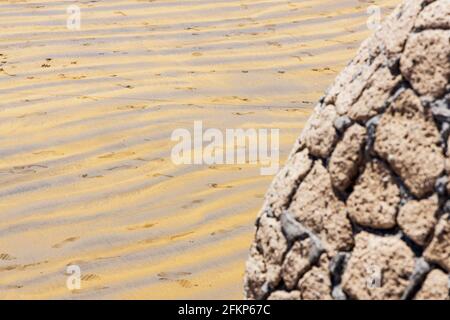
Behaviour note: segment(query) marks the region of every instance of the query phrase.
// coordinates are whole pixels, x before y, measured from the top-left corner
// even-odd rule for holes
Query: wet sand
[[[342,0],[282,1],[267,0],[245,1],[153,1],[125,0],[81,2],[81,31],[66,29],[67,1],[4,1],[0,2],[0,236],[0,298],[35,298],[150,299],[242,298],[242,279],[247,251],[252,239],[254,219],[272,176],[260,176],[258,165],[175,166],[170,158],[172,131],[178,128],[192,129],[194,120],[203,120],[204,128],[280,128],[280,155],[283,162],[316,101],[355,52],[361,41],[371,32],[366,25],[368,5],[380,5],[384,16],[397,4],[397,0],[375,1]],[[70,292],[66,286],[66,267],[71,264],[79,265],[82,272],[82,289]]]

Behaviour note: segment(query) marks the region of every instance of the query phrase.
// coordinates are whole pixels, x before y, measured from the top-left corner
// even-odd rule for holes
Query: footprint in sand
[[[160,281],[173,281],[177,283],[182,287],[184,288],[188,288],[197,287],[198,285],[199,284],[195,284],[190,281],[186,279],[182,278],[183,277],[191,275],[191,273],[189,272],[161,272],[157,274],[157,275]]]
[[[44,260],[46,261],[42,261],[26,264],[25,264],[21,266],[20,267],[21,270],[26,270],[24,269],[31,268],[37,266],[44,265],[42,264],[47,264],[48,262],[48,260]]]
[[[158,173],[156,173],[151,176],[156,177],[163,177],[172,178],[175,176],[169,175]]]
[[[132,231],[138,230],[151,228],[157,224],[158,223],[149,223],[145,224],[136,226],[128,227],[127,230]]]
[[[202,203],[205,200],[199,199],[195,199],[197,200],[194,200],[189,203],[182,206],[181,208],[186,209],[190,208],[194,206],[196,204]]]
[[[216,189],[228,189],[233,187],[229,185],[222,185],[215,183],[211,183],[207,185],[210,187]]]
[[[240,116],[252,114],[255,112],[234,112],[231,114]]]
[[[177,239],[182,238],[195,233],[196,232],[190,231],[192,232],[188,232],[175,235],[170,237],[170,240],[174,240]]]
[[[23,285],[7,285],[6,288],[9,289],[19,289],[23,288]]]
[[[190,235],[196,233],[193,231],[189,231],[191,232],[187,232],[174,235],[168,237],[169,240],[171,241],[186,237]],[[139,241],[139,244],[148,245],[146,244],[151,244],[161,239],[158,238],[149,238]],[[193,243],[193,240],[189,240],[189,242]],[[165,237],[164,240],[166,239]]]
[[[37,169],[45,169],[49,168],[47,166],[39,165],[27,165],[23,166],[17,166],[13,168],[10,172],[16,174],[35,173],[39,170]]]
[[[29,117],[38,116],[43,116],[47,115],[47,112],[32,112],[34,113],[23,114],[16,117],[16,118],[21,119]]]
[[[118,84],[118,86],[119,86],[126,89],[133,89],[134,87],[130,85],[126,85]]]
[[[0,253],[0,260],[7,261],[15,260],[16,258],[7,253]]]
[[[214,170],[232,171],[239,171],[243,169],[241,167],[227,166],[216,166],[212,165],[207,168]]]
[[[119,110],[143,110],[147,108],[149,106],[145,105],[128,105],[124,106],[120,106],[116,108]]]
[[[92,175],[92,176],[86,173],[87,174],[82,174],[81,177],[84,178],[90,179],[97,178],[103,178],[103,175]]]
[[[100,278],[101,277],[95,274],[84,274],[83,276],[82,274],[81,280],[84,281],[90,281],[99,280]]]
[[[210,233],[211,236],[213,236],[226,233],[232,230],[223,229],[219,229],[215,231]]]
[[[68,238],[58,243],[53,245],[52,248],[60,248],[65,245],[72,242],[76,241],[81,238],[77,237],[71,237],[69,238]]]
[[[108,171],[114,171],[121,170],[134,169],[138,168],[137,166],[129,165],[119,165],[121,166],[117,166],[106,169]]]
[[[62,153],[52,150],[43,150],[41,151],[33,152],[33,155],[38,155],[49,156],[53,156],[64,155],[64,153]]]
[[[159,280],[168,280],[171,278],[178,278],[176,277],[191,275],[191,272],[186,272],[183,271],[179,272],[161,272],[156,275],[161,279]]]
[[[99,159],[110,159],[125,158],[129,156],[135,155],[135,152],[129,151],[126,151],[122,152],[113,152],[96,157]]]
[[[176,281],[179,285],[185,288],[190,288],[195,286],[199,286],[196,284],[194,284],[188,280],[185,279],[181,279]]]

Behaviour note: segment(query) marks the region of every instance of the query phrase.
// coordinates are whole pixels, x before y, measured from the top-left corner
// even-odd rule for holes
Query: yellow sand
[[[367,7],[373,3],[382,7],[384,17],[398,0],[362,1],[309,0],[303,1],[250,0],[177,0],[106,0],[81,4],[82,23],[80,32],[66,29],[67,3],[60,1],[0,1],[0,298],[138,298],[242,298],[242,279],[245,261],[253,233],[254,220],[271,177],[259,175],[259,167],[254,165],[176,166],[170,161],[171,133],[176,128],[192,129],[194,120],[203,120],[204,128],[280,128],[281,161],[284,160],[316,101],[355,52],[359,44],[371,31],[366,27]],[[80,265],[82,272],[82,289],[70,292],[66,286],[66,267],[70,264]]]

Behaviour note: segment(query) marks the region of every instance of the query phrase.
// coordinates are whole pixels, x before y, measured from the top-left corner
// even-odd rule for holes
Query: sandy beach
[[[252,241],[254,220],[272,176],[260,176],[258,165],[175,165],[171,160],[171,133],[178,128],[192,129],[193,122],[200,119],[207,128],[280,128],[280,159],[283,163],[317,100],[355,53],[359,45],[371,32],[367,26],[368,6],[378,5],[384,18],[399,1],[316,0],[296,1],[257,0],[241,1],[176,0],[26,1],[0,1],[0,261],[0,299],[242,299],[242,278],[249,247]],[[70,291],[66,286],[67,266],[76,264],[82,269],[82,288]],[[77,4],[81,11],[80,30],[67,29],[67,6]]]

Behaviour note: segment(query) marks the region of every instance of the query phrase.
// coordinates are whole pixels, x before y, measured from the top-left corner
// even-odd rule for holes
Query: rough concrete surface
[[[295,145],[285,166],[276,177],[269,189],[256,223],[256,234],[246,266],[244,292],[247,299],[449,299],[450,247],[450,159],[449,155],[450,111],[450,0],[407,0],[396,8],[377,31],[362,44],[356,56],[341,73],[318,104]]]

